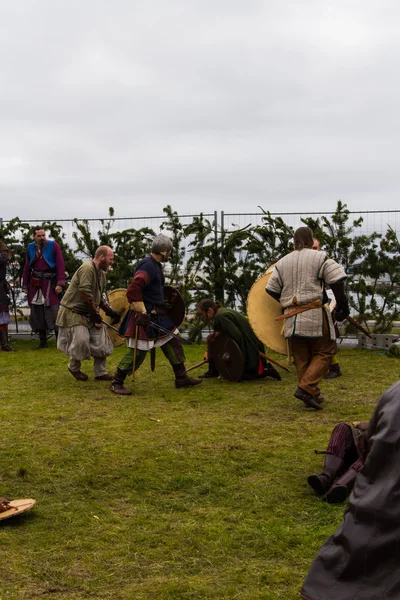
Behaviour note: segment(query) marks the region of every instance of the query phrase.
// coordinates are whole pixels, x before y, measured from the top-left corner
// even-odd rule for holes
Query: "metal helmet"
[[[173,246],[172,242],[170,238],[162,234],[158,234],[153,240],[152,245],[151,252],[156,254],[160,254],[163,256],[172,255]]]

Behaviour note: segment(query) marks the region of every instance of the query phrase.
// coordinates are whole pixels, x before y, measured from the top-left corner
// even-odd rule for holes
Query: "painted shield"
[[[124,288],[117,288],[108,293],[108,302],[111,307],[118,312],[122,311],[121,316],[120,323],[125,316],[127,312],[129,307],[129,303],[126,294],[127,290]],[[107,327],[107,331],[110,338],[112,342],[114,347],[120,346],[125,342],[124,338],[117,334],[117,332],[112,329]],[[111,317],[107,316],[101,309],[100,313],[104,321],[111,324]],[[118,330],[118,324],[114,325]]]
[[[175,288],[171,286],[166,285],[164,288],[164,298],[166,306],[168,307],[165,314],[172,320],[176,327],[179,327],[184,319],[185,313],[185,304],[183,299],[179,291]]]
[[[223,334],[217,334],[210,346],[210,358],[212,358],[221,377],[229,381],[234,382],[239,381],[243,374],[244,368],[244,357],[239,347],[234,340]]]
[[[266,291],[266,287],[275,265],[271,265],[265,273],[253,285],[250,290],[247,300],[247,317],[252,328],[257,337],[270,349],[276,352],[284,355],[288,355],[287,342],[283,335],[284,321],[276,321],[275,318],[282,315],[282,309],[280,303],[269,295]]]

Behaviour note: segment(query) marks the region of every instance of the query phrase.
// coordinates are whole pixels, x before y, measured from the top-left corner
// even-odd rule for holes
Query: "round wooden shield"
[[[244,357],[239,347],[234,340],[223,334],[218,333],[210,345],[210,356],[214,362],[217,369],[221,377],[229,381],[234,382],[239,381],[243,374],[244,368]]]
[[[36,503],[36,500],[32,499],[18,499],[14,500],[9,500],[10,504],[8,510],[4,511],[5,512],[0,513],[0,521],[9,518],[16,516],[31,509]]]
[[[167,313],[168,317],[172,320],[176,327],[180,326],[184,318],[185,314],[185,306],[184,301],[179,291],[175,288],[171,286],[166,285],[164,288],[164,300],[170,307]]]
[[[125,316],[129,308],[129,304],[126,294],[127,290],[124,288],[117,288],[108,293],[108,301],[111,307],[118,312],[122,311],[121,315],[120,324]],[[115,331],[107,326],[107,331],[110,338],[115,348],[123,344],[125,340]],[[112,318],[108,316],[101,310],[100,312],[103,319],[106,323],[111,323]],[[112,326],[118,328],[118,324],[115,324]]]
[[[268,269],[253,285],[250,290],[247,300],[247,317],[252,328],[257,337],[270,349],[280,354],[287,355],[287,342],[283,335],[284,321],[275,321],[275,318],[282,315],[282,309],[280,303],[266,292],[266,287],[275,265],[271,265]]]

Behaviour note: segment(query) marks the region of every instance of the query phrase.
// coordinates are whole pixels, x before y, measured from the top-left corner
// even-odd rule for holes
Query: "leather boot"
[[[199,376],[200,379],[207,378],[214,378],[219,377],[219,373],[214,362],[211,358],[208,363],[208,370],[204,373],[200,375]]]
[[[78,381],[88,381],[88,376],[84,373],[79,370],[77,371],[72,371],[68,366],[68,370],[74,378]]]
[[[267,362],[266,366],[265,366],[262,374],[261,377],[262,378],[270,377],[276,380],[281,381],[281,377],[279,373],[273,366],[271,363]]]
[[[325,399],[321,395],[314,399],[311,395],[306,392],[302,388],[298,387],[293,395],[304,403],[306,407],[310,408],[314,408],[316,410],[321,410],[324,408],[319,404]]]
[[[344,460],[332,454],[326,454],[324,469],[319,475],[314,474],[309,476],[307,480],[309,485],[310,485],[317,495],[321,495],[321,496],[327,492],[340,472],[344,465]]]
[[[331,364],[328,371],[324,377],[324,379],[331,379],[336,378],[342,376],[342,372],[341,371],[340,366],[337,362],[336,364]]]
[[[0,338],[1,350],[7,352],[12,352],[15,350],[9,345],[8,340],[7,330],[1,330],[0,333]]]
[[[38,330],[39,338],[39,345],[34,348],[35,350],[38,349],[47,348],[48,346],[47,341],[47,337],[46,330]]]
[[[110,386],[110,390],[116,394],[123,395],[132,395],[132,391],[128,388],[123,385],[126,375],[124,372],[117,368],[115,373],[114,378]]]
[[[354,486],[354,482],[358,473],[354,468],[350,467],[332,486],[322,499],[330,503],[340,503],[345,501],[349,495]]]
[[[181,363],[177,365],[172,365],[175,375],[175,387],[179,389],[180,388],[185,388],[194,386],[202,383],[202,379],[190,377],[187,375],[184,363]]]

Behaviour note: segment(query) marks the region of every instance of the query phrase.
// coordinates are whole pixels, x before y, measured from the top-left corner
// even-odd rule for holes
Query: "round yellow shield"
[[[276,352],[284,355],[288,355],[287,342],[283,335],[284,321],[275,321],[275,318],[282,314],[282,309],[280,303],[269,295],[266,291],[266,286],[274,268],[272,264],[264,274],[260,276],[252,286],[247,298],[247,317],[252,328],[257,337],[270,349]]]
[[[108,293],[108,301],[111,307],[115,310],[121,312],[121,316],[120,323],[124,318],[129,307],[129,303],[126,294],[127,290],[124,288],[117,288]],[[114,347],[118,347],[124,343],[124,337],[121,336],[115,331],[109,327],[107,327],[107,331],[110,338],[112,342]],[[105,314],[101,309],[100,311],[101,315],[104,321],[111,323],[111,318],[105,315]],[[118,324],[112,326],[118,329]]]

